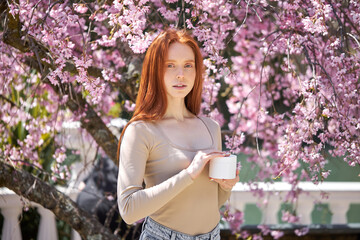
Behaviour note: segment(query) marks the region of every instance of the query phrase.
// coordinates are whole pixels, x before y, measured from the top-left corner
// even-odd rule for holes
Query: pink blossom
[[[299,221],[299,217],[298,217],[294,215],[288,211],[286,211],[282,210],[282,221],[290,223],[295,223]]]
[[[303,227],[305,228],[297,229],[294,231],[297,236],[302,236],[306,235],[309,231],[309,227]]]
[[[221,212],[222,217],[230,224],[230,228],[234,234],[240,230],[241,224],[243,224],[244,220],[244,216],[243,212],[237,210],[234,212],[230,211],[229,206],[227,206],[224,212]]]
[[[128,100],[126,100],[124,106],[127,111],[132,112],[133,112],[135,108],[135,104],[134,103],[130,103],[130,101]]]
[[[80,13],[81,14],[86,13],[88,9],[85,4],[74,4],[75,8],[74,8],[76,12]]]
[[[278,239],[282,237],[284,234],[284,232],[282,231],[277,231],[273,230],[272,232],[271,230],[271,235],[274,239]]]
[[[240,135],[234,135],[230,137],[227,134],[225,137],[225,142],[227,149],[230,149],[230,152],[234,154],[239,154],[241,150],[240,146],[242,145],[245,140],[245,136],[242,132]]]

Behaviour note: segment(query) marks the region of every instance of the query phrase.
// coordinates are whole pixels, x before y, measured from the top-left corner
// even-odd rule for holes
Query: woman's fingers
[[[237,182],[239,182],[239,176],[237,173],[237,176],[233,179],[210,179],[210,180],[217,182],[222,188],[226,190],[230,190],[234,187]]]
[[[222,157],[226,156],[226,153],[220,151],[214,150],[207,150],[205,151],[201,151],[196,154],[199,156],[195,156],[194,160],[204,161],[203,162],[205,166],[211,159],[218,157]]]
[[[223,157],[228,155],[227,153],[219,151],[210,151],[206,153],[206,158],[210,160],[217,157]]]
[[[221,187],[222,188],[226,190],[230,190],[232,189],[232,185],[230,181],[229,183],[229,180],[221,179],[214,179],[214,181],[218,183]]]
[[[208,155],[218,155],[218,154],[223,156],[228,155],[228,153],[220,151],[216,149],[211,149],[202,151],[204,153]]]
[[[204,168],[207,163],[212,159],[217,157],[221,157],[226,156],[226,153],[219,151],[215,149],[211,149],[209,150],[201,151],[197,152],[197,153],[187,169],[188,172],[192,178],[193,179],[197,178]]]

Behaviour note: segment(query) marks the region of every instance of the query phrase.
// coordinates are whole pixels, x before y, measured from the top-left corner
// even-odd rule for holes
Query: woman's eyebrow
[[[169,59],[169,60],[164,61],[166,62],[176,62],[178,61],[174,60]],[[184,61],[186,62],[195,62],[195,60],[191,59],[187,60]]]

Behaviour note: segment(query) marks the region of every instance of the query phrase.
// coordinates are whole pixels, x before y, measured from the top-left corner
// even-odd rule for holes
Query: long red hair
[[[185,98],[185,105],[189,111],[195,115],[199,115],[200,110],[203,80],[203,59],[199,48],[195,40],[183,30],[168,29],[159,34],[154,40],[147,51],[143,63],[139,89],[137,97],[135,110],[133,116],[123,129],[120,137],[117,152],[117,159],[119,159],[121,140],[128,125],[132,122],[142,120],[146,121],[159,120],[164,116],[167,108],[167,102],[166,91],[164,83],[164,67],[170,44],[177,42],[188,45],[193,50],[195,57],[196,76],[193,88]]]

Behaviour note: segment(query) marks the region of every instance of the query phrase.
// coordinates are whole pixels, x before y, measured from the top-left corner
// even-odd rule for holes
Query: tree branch
[[[2,157],[0,157],[0,187],[7,187],[17,194],[37,203],[50,210],[60,219],[66,222],[80,234],[83,239],[115,240],[120,239],[112,233],[109,229],[105,227],[93,216],[79,208],[69,197],[27,172],[18,170],[6,163]]]
[[[0,94],[0,99],[2,99],[9,103],[11,103],[9,104],[13,107],[17,107],[18,109],[19,105],[18,107],[17,104],[12,101],[4,96],[5,95]]]
[[[330,0],[326,0],[327,3],[330,4],[331,7],[337,21],[339,25],[339,29],[341,37],[340,48],[341,52],[345,52],[343,48],[344,46],[343,47],[344,41],[344,35],[343,31],[346,31],[342,22],[338,15],[334,6]]]

